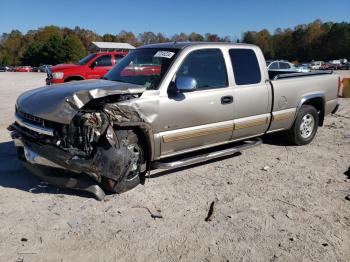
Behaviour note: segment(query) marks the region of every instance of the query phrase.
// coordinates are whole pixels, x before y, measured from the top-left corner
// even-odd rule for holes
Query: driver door
[[[95,61],[93,61],[89,68],[87,78],[90,79],[98,79],[106,74],[112,67],[112,56],[110,55],[101,55],[103,56],[99,56]],[[93,67],[92,65],[93,63]]]
[[[175,77],[190,77],[196,80],[198,88],[191,92],[184,92],[160,98],[160,113],[158,125],[161,129],[159,134],[161,139],[161,157],[164,157],[217,143],[221,143],[231,139],[233,128],[233,114],[234,110],[233,99],[233,89],[229,87],[226,67],[224,58],[221,49],[216,48],[202,49],[193,51],[186,56]]]

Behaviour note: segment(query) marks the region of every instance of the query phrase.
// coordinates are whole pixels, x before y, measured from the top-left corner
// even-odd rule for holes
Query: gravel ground
[[[0,261],[201,261],[350,261],[350,202],[346,199],[348,194],[337,190],[350,190],[350,99],[341,99],[341,107],[338,114],[326,117],[325,126],[320,128],[314,141],[309,145],[301,147],[287,146],[280,135],[266,136],[263,145],[244,152],[240,155],[180,170],[164,172],[155,171],[145,185],[120,195],[108,195],[104,201],[99,202],[83,193],[48,186],[24,170],[18,161],[6,127],[12,120],[15,99],[23,90],[43,85],[45,76],[38,73],[0,73],[0,124]],[[204,221],[213,202],[213,214],[210,221]]]

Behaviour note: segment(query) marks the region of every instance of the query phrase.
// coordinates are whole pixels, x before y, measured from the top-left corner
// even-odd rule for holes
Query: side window
[[[279,69],[278,63],[279,64],[278,62],[274,62],[269,66],[269,70],[275,70]]]
[[[290,68],[289,64],[284,62],[280,62],[280,69],[289,69]]]
[[[124,59],[124,56],[122,55],[115,55],[115,64],[118,64],[123,57]]]
[[[227,74],[225,62],[223,55],[220,49],[203,49],[201,50],[197,50],[192,52],[186,57],[178,71],[176,76],[184,76],[193,77],[197,82],[197,88],[200,89],[227,87],[228,85]]]
[[[257,58],[254,51],[250,49],[230,49],[229,52],[233,69],[236,85],[246,85],[260,83],[261,79],[261,74]]]
[[[105,56],[101,56],[95,60],[95,66],[98,67],[108,66],[112,66],[111,55],[103,55]]]

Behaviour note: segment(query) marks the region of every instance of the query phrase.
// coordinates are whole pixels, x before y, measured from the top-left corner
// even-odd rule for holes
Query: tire
[[[317,110],[313,106],[307,105],[302,105],[297,114],[297,116],[292,127],[288,132],[288,136],[290,143],[299,146],[308,144],[312,141],[316,134],[318,128],[319,122],[319,116]]]
[[[65,82],[78,81],[85,80],[83,78],[77,77],[69,77],[65,80],[63,81]]]
[[[145,147],[143,142],[139,140],[139,138],[135,132],[131,130],[116,130],[115,132],[118,142],[115,146],[117,150],[120,150],[120,152],[126,152],[130,151],[130,154],[126,157],[125,163],[127,163],[128,168],[124,170],[119,170],[123,168],[123,165],[114,165],[115,168],[120,168],[115,172],[122,175],[115,179],[108,178],[106,177],[102,177],[101,182],[101,187],[105,190],[112,193],[122,193],[132,189],[138,185],[139,185],[143,178],[146,171],[146,164]],[[136,161],[132,156],[131,158],[130,155],[135,156],[138,156]]]

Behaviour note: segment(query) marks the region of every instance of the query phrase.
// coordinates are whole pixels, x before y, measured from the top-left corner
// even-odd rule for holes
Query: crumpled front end
[[[115,130],[127,126],[144,128],[145,132],[150,131],[141,116],[132,106],[117,104],[121,101],[135,98],[135,95],[119,95],[106,103],[106,100],[97,100],[80,109],[69,124],[59,123],[33,116],[16,109],[16,122],[9,126],[19,157],[31,172],[52,184],[59,186],[85,190],[95,194],[97,199],[102,199],[104,195],[103,191],[98,185],[105,178],[118,181],[124,172],[131,172],[134,165],[129,160],[135,158],[133,150],[131,149],[117,147],[118,143],[122,143],[115,134]],[[59,175],[55,176],[52,170]]]

